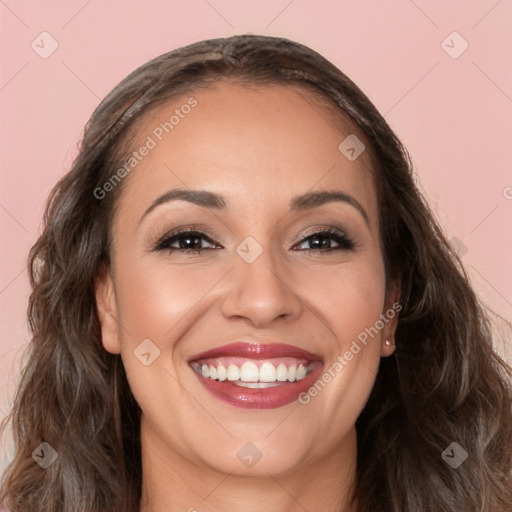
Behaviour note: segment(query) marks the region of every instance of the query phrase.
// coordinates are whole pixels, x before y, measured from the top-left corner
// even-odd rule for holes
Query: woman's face
[[[347,123],[345,130],[309,93],[280,86],[246,88],[222,81],[211,90],[202,90],[162,106],[139,122],[133,156],[117,206],[113,229],[113,268],[96,289],[105,350],[121,354],[133,394],[141,407],[142,446],[169,461],[183,460],[236,475],[284,474],[354,448],[355,422],[373,386],[380,358],[393,352],[383,341],[393,336],[395,291],[386,296],[383,257],[380,250],[377,199],[370,173],[369,152],[356,145]],[[203,195],[204,204],[171,197],[174,188],[223,196],[221,201]],[[206,237],[195,235],[172,236],[187,229],[206,233]],[[340,194],[335,196],[314,196],[322,191]]]

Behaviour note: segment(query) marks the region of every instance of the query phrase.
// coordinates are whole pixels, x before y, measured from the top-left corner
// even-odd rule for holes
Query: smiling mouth
[[[297,400],[299,394],[307,389],[320,375],[324,363],[319,356],[293,346],[281,343],[265,344],[236,342],[231,344],[216,348],[196,355],[188,362],[202,384],[212,396],[228,404],[236,407],[256,409],[271,409],[281,407]]]
[[[194,370],[205,378],[222,382],[229,382],[241,387],[263,389],[284,385],[302,380],[313,371],[313,363],[304,359],[288,357],[260,360],[237,357],[224,357],[194,361],[191,365]]]

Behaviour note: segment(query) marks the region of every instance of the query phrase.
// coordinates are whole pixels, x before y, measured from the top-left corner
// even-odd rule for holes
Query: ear
[[[95,292],[97,311],[101,326],[102,339],[102,343],[106,351],[118,355],[121,351],[121,344],[119,338],[119,329],[115,291],[114,285],[110,270],[105,269],[98,275],[95,285]]]
[[[401,311],[402,307],[400,303],[401,285],[398,280],[394,280],[390,285],[388,289],[382,315],[383,320],[385,325],[382,331],[381,344],[381,357],[386,357],[392,355],[396,348],[395,341],[395,334],[398,323],[399,312]]]

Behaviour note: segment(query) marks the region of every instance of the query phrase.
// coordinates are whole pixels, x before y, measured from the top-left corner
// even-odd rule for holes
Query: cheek
[[[385,279],[383,266],[377,258],[362,258],[343,265],[314,269],[294,281],[300,283],[303,294],[314,307],[313,311],[315,315],[331,328],[331,335],[338,351],[345,350],[348,345],[369,327],[373,326],[380,317],[385,299]]]
[[[196,323],[209,309],[216,298],[214,286],[229,268],[218,265],[171,264],[164,258],[125,258],[119,258],[116,268],[116,292],[118,299],[118,317],[120,329],[122,359],[132,392],[146,415],[157,423],[168,424],[175,422],[172,413],[183,408],[196,414],[203,414],[187,393],[182,393],[179,383],[183,376],[177,370],[183,340],[200,338],[202,334],[194,335],[193,330]],[[149,363],[146,367],[144,358],[140,359],[141,354],[149,353]],[[173,436],[186,435],[177,428]],[[142,342],[146,343],[144,350],[139,350]],[[186,350],[194,352],[187,343]]]
[[[373,387],[380,361],[382,321],[381,317],[385,296],[385,279],[383,266],[378,258],[362,258],[348,265],[316,272],[315,278],[316,290],[309,293],[310,303],[315,305],[315,313],[329,329],[325,331],[329,340],[329,355],[322,375],[304,395],[301,403],[310,409],[311,416],[328,417],[343,431],[347,430],[353,425],[364,406]],[[335,442],[334,436],[330,441]]]
[[[163,258],[151,262],[142,260],[120,264],[117,290],[119,298],[119,320],[134,339],[154,336],[161,344],[168,344],[170,339],[176,339],[182,326],[190,323],[190,319],[201,309],[200,300],[205,297],[222,275],[222,269],[213,266],[185,265],[181,267],[168,264]]]

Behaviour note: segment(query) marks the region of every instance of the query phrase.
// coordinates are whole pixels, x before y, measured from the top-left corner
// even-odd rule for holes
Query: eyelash
[[[152,252],[166,250],[171,254],[176,251],[184,252],[188,254],[199,254],[205,250],[216,250],[205,248],[199,249],[181,248],[169,247],[181,238],[189,237],[187,238],[197,237],[202,238],[212,244],[217,244],[208,233],[197,230],[184,230],[179,232],[168,234],[158,241]],[[324,249],[303,249],[300,251],[305,251],[309,253],[314,252],[328,252],[340,250],[353,250],[356,246],[355,242],[350,236],[335,229],[331,228],[315,232],[302,239],[298,244],[301,244],[313,238],[320,237],[326,237],[336,242],[341,246],[337,247]]]

